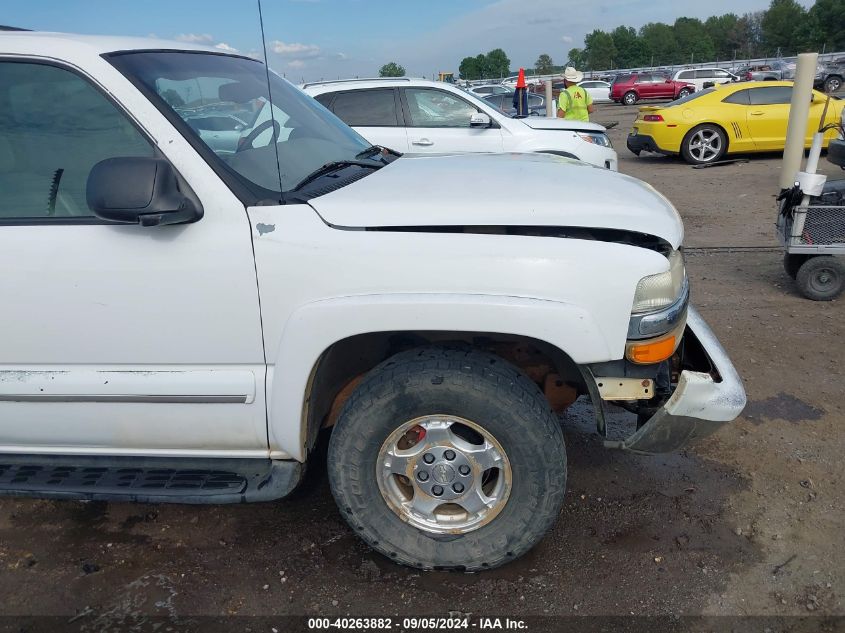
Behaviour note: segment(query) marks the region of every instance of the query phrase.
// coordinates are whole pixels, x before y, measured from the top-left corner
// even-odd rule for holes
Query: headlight
[[[668,256],[669,262],[669,271],[645,277],[637,284],[632,310],[633,314],[653,312],[672,305],[679,299],[684,288],[686,276],[683,256],[681,250],[675,250]]]
[[[611,144],[610,140],[606,134],[598,132],[575,132],[579,137],[586,142],[610,148]]]

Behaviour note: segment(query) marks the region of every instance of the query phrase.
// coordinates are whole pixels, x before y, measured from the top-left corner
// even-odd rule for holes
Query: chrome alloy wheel
[[[426,532],[436,534],[462,534],[478,529],[493,520],[506,505],[512,485],[512,471],[507,456],[498,441],[478,424],[456,416],[432,415],[409,420],[394,431],[383,444],[377,458],[376,474],[380,492],[390,508],[404,521]]]
[[[722,140],[718,132],[712,129],[705,128],[697,131],[690,139],[688,147],[690,155],[697,161],[703,163],[711,161],[721,153],[722,147]]]

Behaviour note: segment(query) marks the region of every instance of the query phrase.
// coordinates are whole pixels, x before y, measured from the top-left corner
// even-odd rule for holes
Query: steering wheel
[[[276,141],[280,135],[281,127],[279,123],[274,119],[268,119],[257,126],[245,137],[239,140],[237,148],[237,152],[253,148],[253,144],[259,135],[271,127],[273,128],[273,133],[272,140]]]

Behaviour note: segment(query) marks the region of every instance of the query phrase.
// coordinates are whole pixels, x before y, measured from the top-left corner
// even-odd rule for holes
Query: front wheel
[[[829,93],[833,93],[837,91],[842,85],[842,79],[833,75],[832,77],[828,77],[824,84],[824,88],[825,92]]]
[[[686,97],[691,94],[690,90],[686,88],[680,90],[678,94],[678,98],[682,98]]]
[[[705,124],[693,128],[683,139],[681,149],[682,157],[690,164],[706,164],[715,162],[722,158],[727,150],[727,140],[724,132],[719,128],[713,125]]]
[[[521,371],[496,356],[477,351],[427,347],[398,354],[371,371],[346,402],[332,434],[329,449],[329,475],[332,491],[345,520],[371,547],[398,562],[418,568],[476,571],[500,565],[525,553],[543,537],[559,515],[565,489],[566,459],[562,433],[557,419],[539,389]]]
[[[623,103],[626,105],[635,105],[638,99],[637,95],[634,91],[630,91],[625,93],[623,97]]]
[[[797,272],[796,281],[799,289],[806,298],[817,301],[829,301],[837,298],[845,288],[845,265],[834,256],[824,255],[826,256],[815,256],[808,259],[801,265]]]

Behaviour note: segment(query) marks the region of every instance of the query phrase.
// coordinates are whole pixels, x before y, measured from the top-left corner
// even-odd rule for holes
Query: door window
[[[646,83],[650,83],[654,80],[651,74],[641,74],[639,75],[638,75],[635,83],[640,84]]]
[[[714,71],[715,75],[716,78],[725,79],[727,79],[731,77],[730,73],[724,70],[720,70],[718,69]]]
[[[393,89],[376,89],[372,90],[357,90],[338,94],[333,104],[333,111],[338,117],[350,126],[368,126],[372,127],[397,126],[398,122]]]
[[[750,105],[764,105],[789,104],[791,100],[792,90],[792,86],[776,86],[772,87],[765,87],[749,89]]]
[[[107,97],[86,80],[69,70],[37,63],[0,62],[0,212],[0,222],[9,220],[56,221],[94,217],[86,202],[87,177],[93,166],[104,159],[121,156],[154,156],[153,147],[126,117]]]
[[[695,72],[696,79],[707,79],[714,78],[716,75],[713,69],[700,69]]]
[[[722,101],[725,103],[729,103],[743,105],[749,105],[749,94],[750,90],[746,89],[744,90],[740,90],[726,97]]]
[[[477,113],[478,109],[463,100],[445,91],[434,89],[422,89],[406,88],[405,94],[411,119],[411,126],[416,127],[439,128],[469,128],[470,119],[473,114]]]
[[[688,71],[683,71],[678,74],[677,79],[680,80],[686,80],[693,79],[695,75],[695,72],[691,70],[686,70]]]

